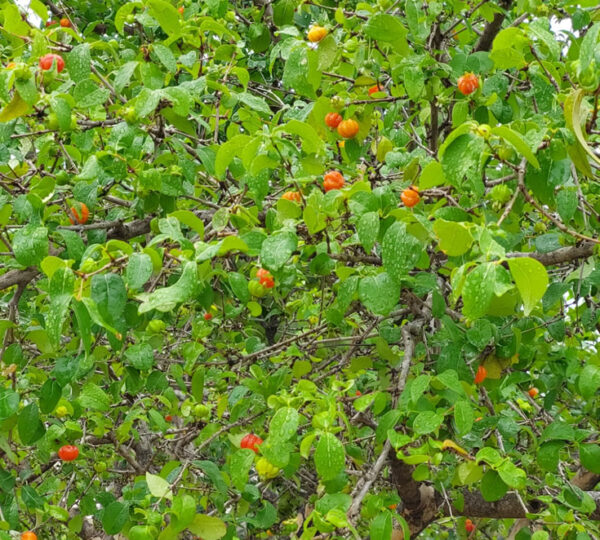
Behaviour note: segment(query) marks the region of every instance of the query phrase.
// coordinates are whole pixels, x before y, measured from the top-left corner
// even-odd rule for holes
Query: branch
[[[485,51],[489,51],[496,36],[499,32],[506,17],[506,13],[496,13],[494,16],[492,21],[488,23],[483,32],[483,33],[475,47],[473,52]],[[513,0],[503,0],[500,4],[500,8],[508,9]]]
[[[507,253],[507,258],[530,257],[537,260],[546,266],[556,265],[592,256],[593,254],[595,243],[591,242],[584,242],[579,245],[570,247],[559,248],[559,249],[547,253],[529,252],[511,252]]]

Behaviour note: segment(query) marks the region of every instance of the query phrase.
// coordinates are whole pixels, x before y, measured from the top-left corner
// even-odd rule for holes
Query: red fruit
[[[472,93],[479,88],[479,80],[477,76],[473,73],[465,73],[463,76],[459,77],[457,84],[459,91],[464,95],[468,95]]]
[[[57,21],[51,20],[49,22],[48,20],[45,24],[46,27],[49,27],[54,25],[57,24]]]
[[[485,380],[487,376],[487,372],[486,368],[482,365],[480,365],[475,376],[474,381],[475,384],[480,384]]]
[[[413,187],[408,188],[402,192],[401,197],[402,202],[405,206],[410,208],[415,206],[420,200],[420,198],[417,187],[411,186]]]
[[[63,461],[72,461],[77,458],[79,454],[79,450],[77,446],[71,445],[64,445],[58,450],[58,454],[59,458]]]
[[[213,318],[213,314],[209,312],[206,312],[203,316],[204,320],[209,321]]]
[[[65,17],[60,19],[60,26],[65,28],[70,27],[72,26],[70,21],[69,19]]]
[[[361,396],[362,394],[362,392],[358,390],[357,389],[355,395],[357,396]]]
[[[178,12],[182,15],[184,14],[184,7],[182,6],[178,8]]]
[[[376,85],[371,87],[368,90],[368,94],[371,95],[378,92],[382,92],[384,88],[379,85]]]
[[[63,59],[60,55],[54,54],[47,54],[40,58],[39,63],[39,67],[43,70],[51,70],[53,63],[56,63],[56,67],[59,74],[64,69],[65,63]]]
[[[329,112],[325,117],[325,122],[328,127],[333,128],[337,128],[339,125],[343,120],[342,116],[339,113],[335,112]]]
[[[269,271],[262,268],[257,271],[257,277],[261,285],[268,289],[274,287],[274,281],[273,277]]]
[[[337,127],[338,134],[342,137],[348,139],[353,138],[357,134],[359,130],[359,126],[358,122],[352,119],[348,119],[350,120],[345,120],[340,123]]]
[[[173,416],[169,414],[167,415],[165,415],[165,420],[168,422],[172,422],[173,418]]]
[[[253,450],[256,453],[258,453],[258,446],[263,443],[263,440],[259,437],[251,433],[243,437],[240,444],[240,448]]]
[[[535,398],[538,395],[539,391],[537,388],[533,387],[528,390],[528,393],[531,398]]]
[[[324,175],[323,186],[325,191],[335,190],[340,189],[344,186],[345,182],[343,175],[337,171],[330,171]]]
[[[475,526],[471,520],[469,519],[468,518],[465,522],[465,529],[467,533],[470,533],[474,531],[475,530]]]
[[[71,215],[69,217],[71,224],[75,224],[75,221],[80,224],[84,224],[88,221],[89,217],[89,209],[85,203],[80,203],[80,214],[74,206],[70,208]]]

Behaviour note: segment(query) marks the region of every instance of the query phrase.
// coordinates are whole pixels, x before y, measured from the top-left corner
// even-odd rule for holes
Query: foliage
[[[333,538],[466,537],[468,532],[496,538],[522,527],[516,538],[589,538],[598,534],[600,462],[598,337],[600,272],[595,248],[600,221],[599,167],[600,15],[596,0],[402,1],[203,0],[71,1],[60,4],[33,0],[27,12],[7,0],[0,1],[0,288],[2,292],[0,414],[0,540],[30,528],[41,538],[95,538],[102,534],[133,539]],[[59,461],[57,450],[75,444],[80,452],[74,461]],[[341,132],[325,124],[326,114],[338,112],[346,122]],[[39,59],[50,53],[64,58],[64,70],[42,63]],[[342,189],[323,189],[323,176],[332,170]],[[265,440],[254,448],[239,448],[248,432]],[[469,88],[459,93],[456,81],[471,72]]]

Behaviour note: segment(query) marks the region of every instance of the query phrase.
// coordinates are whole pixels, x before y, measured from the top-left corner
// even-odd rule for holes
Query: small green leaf
[[[146,475],[146,481],[150,492],[154,497],[161,498],[171,499],[173,496],[169,482],[161,477],[147,472]]]
[[[325,433],[320,438],[315,449],[314,458],[316,469],[319,476],[325,482],[332,480],[336,477],[344,470],[345,464],[345,454],[343,445],[336,436],[330,433]]]

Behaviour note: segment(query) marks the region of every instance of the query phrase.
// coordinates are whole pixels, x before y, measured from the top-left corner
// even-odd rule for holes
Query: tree
[[[415,1],[183,0],[32,2],[28,10],[6,0],[1,3],[0,136],[0,289],[2,293],[0,415],[0,540],[30,529],[41,538],[217,539],[252,538],[547,538],[590,539],[600,535],[599,357],[598,351],[600,271],[596,249],[600,217],[598,99],[600,95],[600,11],[595,0]]]

